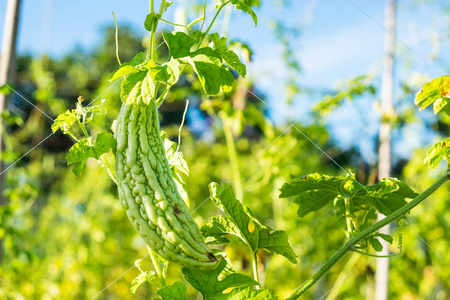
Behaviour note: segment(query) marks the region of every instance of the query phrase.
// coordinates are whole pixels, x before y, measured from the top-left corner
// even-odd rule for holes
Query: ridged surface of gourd
[[[177,262],[187,267],[206,270],[215,268],[219,262],[205,243],[198,227],[190,215],[178,191],[169,166],[160,132],[158,113],[155,102],[151,101],[149,105],[127,105],[123,104],[116,124],[115,135],[117,142],[117,148],[115,165],[119,195],[120,200],[127,211],[129,219],[146,243],[164,259]]]

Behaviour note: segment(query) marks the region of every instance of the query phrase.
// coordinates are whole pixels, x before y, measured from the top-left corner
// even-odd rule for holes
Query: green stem
[[[257,263],[257,253],[255,250],[252,254],[252,260],[253,272],[254,280],[258,282],[259,284],[259,277]],[[256,286],[256,289],[259,289],[259,286]]]
[[[224,3],[218,8],[218,9],[214,17],[209,26],[203,35],[199,43],[198,42],[198,47],[200,47],[200,46],[207,35],[212,27],[215,21],[223,7],[224,7],[232,1],[228,1]]]
[[[350,201],[352,201],[351,197],[345,197],[345,203],[346,217],[345,215],[347,226],[347,231],[348,237],[352,237],[353,233],[353,228],[351,219],[348,217],[351,215],[350,206]]]
[[[227,116],[222,117],[224,126],[224,130],[227,147],[228,152],[230,160],[232,172],[234,174],[232,178],[233,180],[234,189],[236,194],[237,199],[243,200],[243,194],[242,181],[241,179],[237,155],[235,147],[234,137],[233,136],[230,123]]]
[[[204,1],[203,10],[203,21],[201,26],[200,31],[202,31],[206,20],[206,6],[207,0]]]
[[[346,254],[353,249],[358,242],[367,238],[381,228],[397,219],[402,217],[412,209],[418,205],[450,179],[450,168],[426,190],[411,201],[388,216],[364,230],[347,241],[344,246],[335,253],[318,271],[295,290],[291,294],[286,300],[292,300],[297,299],[309,289],[325,274]]]
[[[154,32],[153,30],[150,34],[149,45],[149,56],[151,57],[153,56],[154,40]],[[154,12],[154,0],[150,0],[149,2],[150,14],[153,14]]]
[[[186,25],[178,24],[162,19],[158,19],[161,21],[169,24],[174,26],[183,27],[187,27],[185,28],[189,27]]]
[[[158,278],[159,278],[162,285],[165,286],[166,284],[164,276],[158,261],[156,255],[151,248],[147,245],[148,250],[154,267],[155,271],[157,274]]]
[[[115,35],[116,51],[116,57],[118,61],[119,65],[121,65],[121,62],[119,57],[119,53],[118,38],[118,28],[117,23],[116,21],[114,12],[112,12],[113,17],[115,25]]]

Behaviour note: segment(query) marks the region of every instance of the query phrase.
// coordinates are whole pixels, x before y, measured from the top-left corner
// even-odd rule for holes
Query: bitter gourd
[[[218,264],[218,259],[204,242],[198,226],[192,218],[179,194],[166,157],[163,142],[160,136],[159,118],[155,102],[153,100],[147,105],[122,105],[116,124],[115,135],[117,142],[117,147],[115,165],[119,195],[120,200],[127,211],[127,215],[134,227],[149,246],[153,250],[166,260],[178,262],[186,267],[205,270],[214,269]]]

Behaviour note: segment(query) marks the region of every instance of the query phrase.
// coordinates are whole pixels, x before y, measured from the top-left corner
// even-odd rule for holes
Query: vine
[[[167,286],[166,275],[169,262],[181,264],[186,280],[207,299],[245,299],[257,296],[264,299],[278,299],[272,292],[260,286],[257,251],[263,250],[284,257],[295,265],[298,257],[292,248],[285,231],[272,229],[254,217],[250,209],[237,199],[244,197],[239,177],[236,188],[237,198],[229,184],[211,183],[209,187],[212,200],[223,214],[209,218],[208,223],[199,229],[185,208],[188,203],[185,183],[179,174],[189,175],[189,170],[178,145],[166,139],[165,134],[160,132],[157,109],[164,101],[183,73],[190,71],[195,73],[206,95],[215,96],[232,92],[236,73],[244,77],[247,69],[235,52],[228,48],[227,39],[216,33],[210,33],[217,18],[224,7],[232,5],[250,15],[257,25],[257,18],[248,1],[240,0],[219,1],[214,16],[204,32],[206,8],[202,9],[204,14],[186,26],[161,18],[172,2],[161,1],[158,12],[154,11],[154,1],[150,0],[150,11],[143,24],[150,34],[149,54],[139,53],[130,61],[123,63],[119,60],[116,23],[116,54],[120,67],[109,77],[110,81],[122,79],[121,90],[122,107],[120,116],[113,128],[114,133],[104,132],[92,138],[87,127],[96,114],[106,114],[105,106],[83,106],[84,99],[80,97],[76,103],[76,108],[59,115],[52,126],[53,133],[60,129],[76,142],[66,157],[68,165],[74,164],[73,171],[79,177],[88,158],[98,159],[118,187],[120,198],[134,227],[147,244],[154,271],[143,271],[140,261],[135,262],[141,273],[132,283],[131,291],[135,292],[142,282],[148,282],[158,290],[157,294],[164,299],[168,296],[186,300],[186,288],[181,281]],[[368,251],[370,245],[377,253],[384,248],[379,239],[393,243],[393,238],[377,232],[381,227],[398,220],[402,229],[404,216],[450,179],[450,168],[445,173],[419,195],[404,183],[395,178],[386,178],[371,186],[364,186],[357,182],[353,174],[344,177],[313,174],[285,183],[281,189],[280,198],[293,198],[299,207],[298,216],[303,217],[328,205],[333,206],[339,219],[344,220],[348,241],[313,275],[290,294],[288,300],[297,299],[309,289],[350,251],[371,255]],[[428,83],[416,97],[416,104],[423,108],[433,103],[435,113],[449,112],[450,76],[443,76]],[[220,249],[210,249],[209,246],[229,243],[231,236],[246,245],[251,256],[253,277],[234,272],[231,263]],[[167,60],[161,63],[156,60],[156,38],[159,21],[188,28],[190,34],[161,32],[169,52]],[[446,140],[430,149],[424,161],[435,168],[441,160],[450,158],[450,143]],[[225,116],[224,119],[226,140],[233,170],[237,170],[233,136]],[[375,222],[376,212],[386,216],[381,221]],[[202,22],[199,32],[191,30],[198,22]],[[398,249],[402,252],[402,236],[400,231]],[[115,168],[109,161],[115,156]],[[72,126],[78,124],[78,135]]]

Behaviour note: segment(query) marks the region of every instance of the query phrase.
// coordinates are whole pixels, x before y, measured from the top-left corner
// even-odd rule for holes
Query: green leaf
[[[294,202],[299,205],[298,216],[303,217],[310,213],[318,210],[329,204],[341,203],[339,198],[351,197],[355,208],[366,209],[367,205],[372,203],[381,214],[388,215],[398,209],[407,203],[406,199],[418,196],[413,190],[396,178],[387,178],[383,179],[377,184],[370,186],[364,186],[358,183],[353,176],[349,177],[320,175],[316,173],[292,181],[283,185],[281,191],[280,198],[295,196]]]
[[[210,96],[214,96],[220,93],[221,91],[226,93],[231,91],[234,77],[230,71],[221,63],[219,59],[215,57],[202,54],[197,54],[196,56],[183,58],[182,61],[183,62],[191,65],[198,76],[200,82],[206,94]]]
[[[67,110],[65,113],[58,115],[51,127],[53,133],[55,133],[58,129],[62,130],[64,134],[66,134],[71,131],[70,130],[71,126],[72,127],[73,123],[80,119],[80,117],[76,112],[76,110]]]
[[[80,140],[70,148],[69,153],[66,157],[67,163],[68,165],[75,164],[73,169],[73,173],[78,176],[80,176],[83,170],[85,164],[88,158],[94,158],[98,160],[100,156],[106,153],[111,149],[115,150],[116,146],[116,141],[111,133],[101,133],[97,135],[97,139],[95,145],[93,143],[91,138],[82,139]]]
[[[122,102],[126,104],[131,104],[136,105],[143,104],[148,105],[152,99],[154,99],[156,95],[156,88],[153,82],[153,80],[148,70],[144,70],[130,75],[122,82],[121,94]]]
[[[160,289],[157,293],[157,295],[162,297],[162,300],[188,300],[188,299],[186,295],[186,287],[182,282],[178,281],[171,285],[167,285]]]
[[[216,95],[221,92],[230,92],[234,81],[234,77],[230,70],[222,63],[224,62],[237,71],[240,75],[245,75],[245,66],[239,60],[236,54],[226,48],[226,40],[221,39],[216,35],[212,35],[213,39],[213,45],[214,49],[209,47],[203,47],[191,53],[191,49],[197,41],[183,32],[178,32],[175,34],[162,32],[164,39],[169,49],[169,57],[177,60],[181,63],[191,65],[198,76],[201,84],[207,95]]]
[[[159,65],[152,61],[147,64],[147,66],[149,69],[149,73],[154,82],[161,82],[170,86],[174,85],[178,81],[180,73],[178,67],[180,63],[175,59],[171,58],[168,62],[166,62],[161,65]]]
[[[186,280],[197,290],[202,294],[205,300],[212,299],[216,300],[223,299],[227,299],[227,295],[222,294],[224,291],[230,288],[246,286],[257,285],[258,283],[253,279],[243,274],[234,273],[227,276],[219,281],[219,276],[225,268],[227,264],[226,260],[222,260],[216,269],[209,271],[192,270],[185,267],[182,268],[182,273],[186,276]]]
[[[9,87],[5,85],[1,85],[0,88],[0,94],[4,94],[6,95],[10,93],[11,91],[11,89]]]
[[[375,251],[380,252],[383,250],[383,246],[380,241],[372,236],[368,237],[368,240],[371,245]]]
[[[158,20],[158,14],[154,12],[147,15],[144,23],[144,27],[150,32],[155,31],[156,29],[157,24]]]
[[[290,182],[283,185],[280,190],[281,191],[280,198],[285,198],[293,196],[296,196],[294,202],[299,205],[298,211],[297,213],[299,217],[303,217],[312,212],[318,211],[319,210],[328,204],[333,204],[333,201],[338,197],[342,196],[341,189],[340,187],[350,179],[348,177],[338,176],[332,176],[322,175],[315,173],[302,178],[295,179]]]
[[[372,192],[369,196],[374,198],[375,200],[374,204],[378,211],[386,216],[390,215],[393,212],[398,209],[407,204],[406,199],[412,199],[419,195],[413,191],[409,186],[399,180],[395,178],[384,178],[378,184],[368,187],[372,188]],[[376,191],[381,185],[381,189],[377,193]]]
[[[228,299],[233,300],[277,300],[278,298],[277,296],[273,294],[270,290],[264,289],[262,289],[256,290],[251,287],[247,287],[245,288],[241,288],[233,289],[228,298]]]
[[[218,207],[230,216],[217,216],[210,218],[208,224],[202,227],[202,231],[205,236],[212,236],[217,240],[224,235],[229,234],[233,235],[237,237],[255,252],[262,249],[274,254],[278,254],[283,256],[293,263],[297,263],[297,256],[292,249],[285,231],[275,230],[267,226],[262,225],[257,219],[253,217],[251,210],[242,204],[235,197],[234,193],[229,185],[225,183],[222,187],[216,183],[211,183],[209,187],[210,188],[211,198]]]
[[[377,237],[377,236],[381,238],[385,241],[391,244],[393,243],[393,238],[389,235],[378,232],[377,232],[372,235],[372,236]]]
[[[448,162],[448,160],[450,153],[450,138],[446,138],[442,143],[440,142],[436,143],[434,146],[429,149],[424,160],[424,163],[428,165],[429,167],[436,168],[439,164],[442,159],[446,159]]]
[[[190,50],[196,41],[185,33],[181,32],[178,32],[174,34],[162,31],[163,38],[169,49],[169,57],[172,57],[176,59],[183,57],[190,56]]]
[[[237,54],[231,50],[227,49],[227,39],[224,37],[220,37],[218,33],[214,33],[209,36],[213,44],[213,50],[220,54],[222,58],[228,66],[234,69],[244,78],[246,74],[246,66],[241,63]]]
[[[257,25],[257,17],[255,13],[251,8],[251,6],[247,3],[250,1],[242,0],[231,0],[231,3],[235,5],[236,9],[242,10],[243,11],[249,14],[252,18],[255,24],[256,27]]]
[[[132,280],[130,289],[131,293],[135,294],[136,290],[140,287],[139,286],[145,282],[148,282],[154,286],[159,287],[158,278],[155,272],[153,271],[147,271],[145,272],[141,272],[136,278]]]
[[[119,69],[112,73],[108,79],[110,82],[115,80],[121,77],[139,72],[140,70],[144,68],[147,61],[145,54],[146,53],[140,52],[132,59],[128,62],[122,63],[119,68]]]
[[[173,177],[177,186],[178,191],[185,203],[189,206],[189,199],[187,191],[187,185],[183,179],[182,174],[189,177],[189,168],[187,163],[182,152],[177,151],[177,143],[171,141],[165,137],[165,133],[162,133],[161,136],[162,140],[164,140],[164,145],[166,154]]]
[[[422,89],[416,96],[414,103],[419,106],[421,110],[425,109],[428,106],[434,102],[434,113],[436,114],[443,111],[450,115],[450,108],[449,104],[450,98],[450,76],[445,76],[439,77],[434,79],[430,82],[425,85]]]

